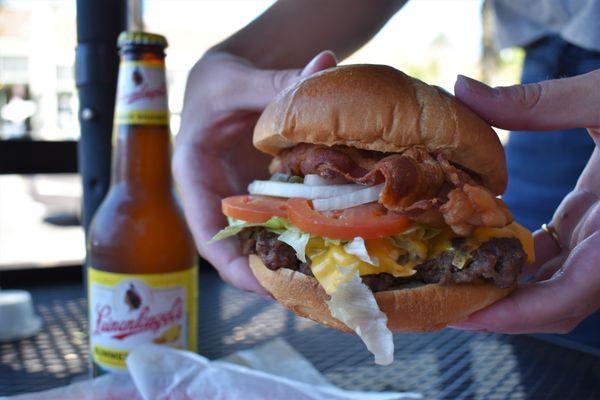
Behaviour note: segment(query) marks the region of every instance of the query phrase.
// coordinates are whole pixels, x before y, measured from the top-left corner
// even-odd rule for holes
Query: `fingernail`
[[[339,62],[338,58],[332,50],[326,50],[321,53],[322,54],[327,54],[329,55],[335,60],[336,64]]]
[[[494,97],[498,96],[499,92],[496,88],[492,88],[489,86],[481,82],[463,75],[457,75],[457,81],[458,85],[462,85],[465,89],[474,93],[477,95],[488,97]]]
[[[311,75],[316,72],[325,68],[322,68],[330,66],[331,62],[324,62],[325,55],[332,57],[334,59],[334,63],[337,64],[338,62],[337,58],[334,53],[330,50],[326,50],[321,52],[311,59],[303,69],[301,73],[301,76]]]

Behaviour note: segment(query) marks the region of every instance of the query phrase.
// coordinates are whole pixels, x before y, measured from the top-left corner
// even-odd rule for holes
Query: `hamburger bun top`
[[[289,87],[277,96],[266,108],[256,124],[253,141],[256,148],[264,152],[275,155],[280,151],[300,143],[322,144],[327,146],[344,145],[361,149],[393,153],[402,152],[413,146],[422,146],[431,153],[442,154],[446,159],[479,175],[484,185],[496,195],[502,194],[506,188],[507,180],[505,160],[503,148],[494,130],[483,120],[452,95],[437,87],[428,85],[389,66],[364,64],[341,66],[326,70],[309,77]]]
[[[378,292],[373,293],[381,311],[388,316],[388,328],[393,332],[419,332],[439,330],[451,323],[461,321],[471,314],[503,298],[512,292],[513,288],[499,288],[490,283],[465,283],[448,285],[425,284],[412,288]],[[330,297],[315,278],[289,269],[283,268],[273,271],[267,268],[257,255],[249,255],[249,262],[253,273],[261,285],[274,296],[276,300],[299,316],[311,319],[319,323],[347,332],[353,332],[346,325],[332,316],[325,301]]]

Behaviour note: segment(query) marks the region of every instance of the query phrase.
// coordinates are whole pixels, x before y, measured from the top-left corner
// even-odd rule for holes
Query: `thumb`
[[[323,70],[337,66],[337,58],[333,52],[329,50],[325,50],[318,54],[311,60],[307,64],[303,69],[300,74],[300,79],[302,79]]]
[[[303,69],[271,70],[254,70],[249,77],[248,86],[245,88],[250,91],[248,95],[240,96],[238,107],[242,109],[253,110],[261,110],[265,108],[268,103],[287,87],[319,71],[337,66],[337,60],[333,52],[327,50],[318,54],[311,60],[306,65]]]
[[[576,128],[580,127],[589,128],[600,128],[600,69],[589,73],[568,78],[543,81],[538,83],[491,88],[483,83],[464,76],[459,75],[455,84],[455,93],[457,97],[479,115],[493,125],[503,129],[516,130],[546,130]]]

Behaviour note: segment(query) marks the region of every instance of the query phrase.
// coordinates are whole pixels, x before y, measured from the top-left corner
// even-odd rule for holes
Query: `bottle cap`
[[[120,48],[127,45],[137,45],[158,46],[164,48],[168,46],[166,38],[162,35],[139,31],[123,31],[119,36],[117,42],[118,47]]]

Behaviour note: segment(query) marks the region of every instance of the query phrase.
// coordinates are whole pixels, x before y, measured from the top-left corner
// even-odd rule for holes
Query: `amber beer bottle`
[[[185,223],[173,192],[170,165],[170,139],[165,71],[165,54],[166,40],[163,36],[140,32],[123,32],[118,40],[121,55],[115,115],[115,149],[110,190],[94,217],[88,235],[88,254],[87,261],[90,341],[92,372],[95,376],[107,372],[126,371],[125,358],[130,351],[140,344],[149,342],[196,350],[196,333],[197,271],[193,241]]]

